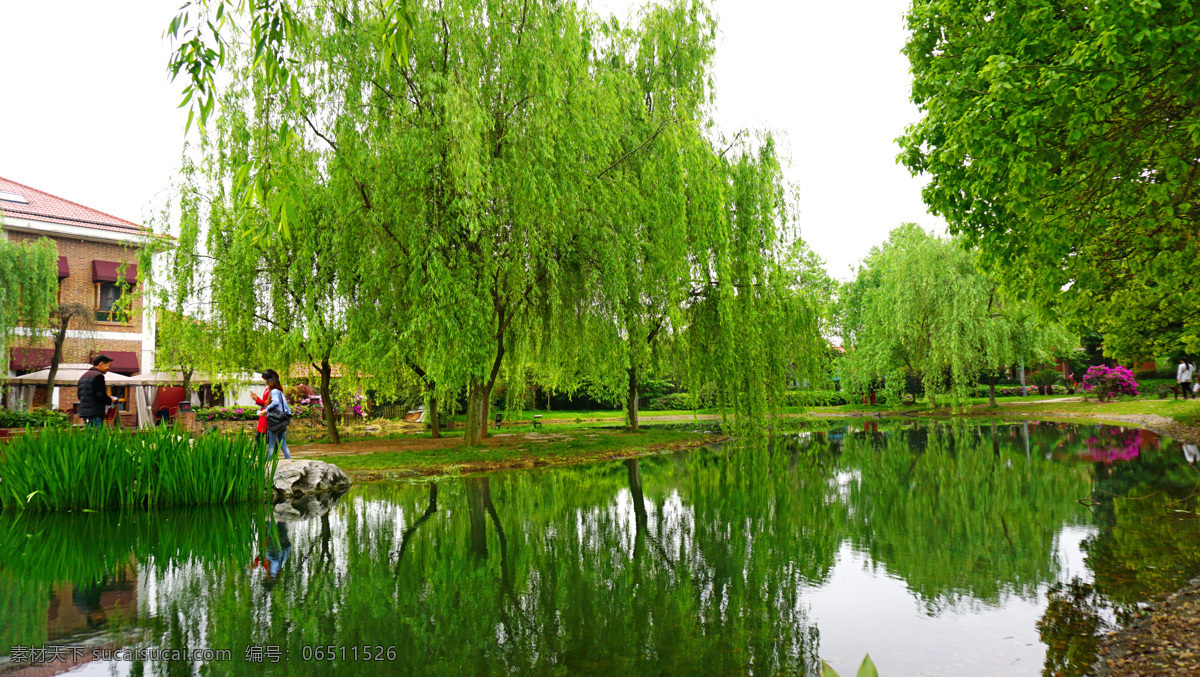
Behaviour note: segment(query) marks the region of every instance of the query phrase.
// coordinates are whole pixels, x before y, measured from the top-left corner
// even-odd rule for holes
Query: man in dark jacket
[[[93,367],[83,374],[78,382],[79,415],[85,422],[88,427],[103,427],[105,415],[108,407],[112,402],[112,398],[108,395],[104,376],[109,370],[113,361],[109,356],[99,355],[92,361]]]

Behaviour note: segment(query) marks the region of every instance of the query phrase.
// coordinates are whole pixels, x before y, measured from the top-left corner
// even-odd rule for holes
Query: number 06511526
[[[352,646],[334,645],[307,645],[302,647],[301,656],[304,661],[394,661],[397,657],[397,651],[395,646],[370,645],[356,645]]]

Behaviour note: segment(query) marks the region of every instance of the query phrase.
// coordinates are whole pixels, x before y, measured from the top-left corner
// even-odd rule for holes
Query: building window
[[[109,386],[109,392],[110,396],[113,400],[112,406],[119,412],[125,412],[129,411],[128,406],[127,388],[123,386]]]
[[[121,286],[115,282],[99,282],[94,285],[96,289],[95,300],[95,319],[99,322],[124,322],[123,313],[113,307],[119,308],[119,301],[122,295]]]

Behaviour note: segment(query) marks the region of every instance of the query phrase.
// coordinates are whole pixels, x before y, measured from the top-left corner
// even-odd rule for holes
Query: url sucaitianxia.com
[[[192,648],[188,649],[134,648],[88,648],[51,645],[33,646],[18,645],[10,648],[10,660],[16,664],[41,664],[61,662],[74,663],[85,661],[195,661],[202,662],[229,661],[233,659],[233,653],[227,649]]]

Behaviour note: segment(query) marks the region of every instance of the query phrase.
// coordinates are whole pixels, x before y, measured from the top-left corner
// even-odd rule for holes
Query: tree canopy
[[[801,244],[789,220],[778,157],[771,137],[717,142],[707,115],[714,21],[706,3],[681,1],[647,8],[636,26],[601,20],[572,3],[519,1],[422,3],[411,7],[413,26],[405,54],[381,60],[380,26],[392,19],[374,3],[318,0],[293,7],[288,83],[263,72],[255,47],[227,40],[223,63],[232,75],[211,123],[200,131],[198,166],[181,207],[179,250],[170,286],[189,291],[219,334],[225,364],[311,362],[328,382],[330,363],[344,364],[351,373],[385,376],[413,369],[435,398],[467,393],[467,444],[483,436],[497,381],[522,382],[530,364],[552,385],[591,379],[616,392],[619,380],[631,384],[630,424],[636,426],[636,381],[657,341],[669,336],[683,372],[739,415],[760,416],[781,404],[782,383],[816,363],[820,336],[814,301],[785,258]]]
[[[6,353],[15,329],[22,327],[41,329],[45,327],[48,319],[57,306],[57,248],[49,238],[41,238],[32,242],[18,242],[0,237],[0,351]]]
[[[923,194],[931,210],[946,217],[953,232],[966,236],[1012,287],[1046,304],[1055,303],[1106,336],[1105,351],[1117,357],[1139,358],[1183,341],[1193,350],[1200,348],[1200,293],[1193,272],[1200,254],[1200,211],[1196,206],[1200,182],[1200,77],[1200,22],[1195,5],[1185,0],[1125,3],[1058,2],[959,3],[942,0],[914,0],[907,18],[911,35],[905,49],[914,73],[912,97],[924,116],[901,137],[903,163],[914,172],[932,176]]]
[[[891,232],[886,243],[871,250],[855,280],[845,286],[840,297],[842,339],[848,351],[848,389],[862,394],[883,381],[887,391],[899,397],[906,377],[919,377],[934,403],[938,393],[949,391],[955,400],[963,401],[983,370],[1048,358],[1052,349],[1067,349],[1072,339],[1055,323],[1041,321],[1017,303],[1010,302],[1002,293],[995,279],[976,270],[974,253],[952,239],[936,237],[912,224],[904,224]]]

